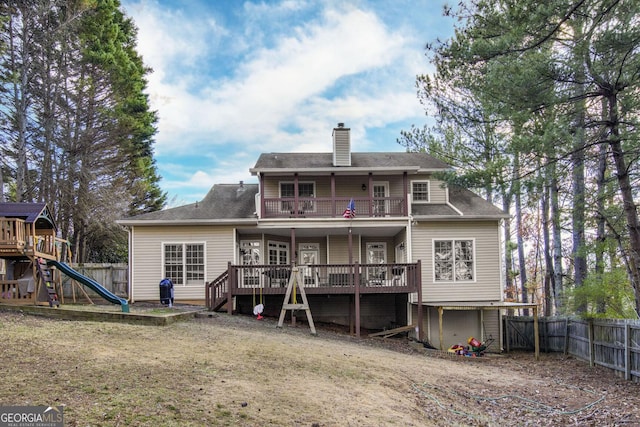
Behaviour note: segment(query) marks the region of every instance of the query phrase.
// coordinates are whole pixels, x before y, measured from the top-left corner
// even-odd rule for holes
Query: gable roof
[[[402,172],[406,171],[421,172],[445,171],[451,169],[449,165],[425,153],[409,153],[395,152],[391,153],[352,153],[352,165],[348,167],[333,167],[333,153],[262,153],[251,171],[253,174],[292,171],[300,173],[307,171],[314,174],[347,170],[357,172],[378,170]],[[257,222],[255,198],[259,191],[259,184],[241,184],[215,184],[201,202],[144,214],[120,220],[116,222],[123,225],[160,224],[164,223],[181,224],[194,224],[232,222]],[[456,186],[449,186],[449,204],[413,204],[412,215],[416,218],[422,218],[431,220],[464,218],[489,219],[497,219],[509,216],[500,209],[469,190]]]
[[[56,229],[56,226],[50,211],[45,203],[27,203],[23,202],[19,203],[4,202],[0,204],[0,217],[15,218],[19,218],[25,220],[25,222],[31,224],[35,223],[37,228],[51,228]]]
[[[255,222],[255,197],[258,192],[258,184],[215,184],[201,202],[186,205],[143,214],[117,221],[117,223],[124,225],[144,222],[155,223],[170,222],[175,224],[181,222],[187,223],[222,222],[229,220],[236,222],[243,219]]]
[[[266,172],[282,172],[290,170],[300,172],[311,170],[316,173],[321,171],[332,172],[339,170],[360,171],[364,170],[369,171],[381,170],[388,171],[407,171],[412,170],[416,172],[441,171],[451,169],[451,166],[426,153],[388,152],[380,153],[351,153],[351,166],[333,166],[333,153],[264,153],[260,155],[254,167],[249,170],[253,175]]]

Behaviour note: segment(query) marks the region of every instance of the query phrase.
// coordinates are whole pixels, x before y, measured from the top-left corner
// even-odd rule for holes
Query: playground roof
[[[5,202],[0,204],[0,217],[13,218],[19,218],[30,224],[35,223],[36,227],[41,228],[51,228],[56,229],[56,226],[50,211],[45,203],[15,203]]]

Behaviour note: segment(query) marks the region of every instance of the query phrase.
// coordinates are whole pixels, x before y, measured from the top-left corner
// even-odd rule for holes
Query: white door
[[[379,267],[372,266],[367,269],[367,279],[371,285],[382,285],[386,278],[386,266],[381,266],[387,263],[386,252],[386,242],[375,243],[367,243],[366,247],[367,255],[367,264],[380,265]]]
[[[261,245],[260,241],[240,241],[240,261],[241,265],[261,265]],[[260,272],[257,268],[248,268],[241,271],[240,283],[250,287],[260,285],[260,281],[261,277]]]
[[[316,243],[303,243],[299,245],[299,264],[302,268],[304,284],[312,286],[318,286],[318,273],[316,268],[314,268],[308,266],[318,264],[319,256],[319,245]]]
[[[389,203],[387,199],[389,194],[389,182],[373,182],[373,216],[385,216],[389,215]]]

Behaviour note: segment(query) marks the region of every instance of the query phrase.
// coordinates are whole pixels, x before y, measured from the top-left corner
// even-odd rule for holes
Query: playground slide
[[[81,274],[65,263],[52,260],[47,260],[47,265],[54,266],[64,274],[81,283],[87,286],[93,290],[106,300],[114,304],[121,304],[122,312],[129,313],[129,308],[128,301],[115,295],[94,280]]]

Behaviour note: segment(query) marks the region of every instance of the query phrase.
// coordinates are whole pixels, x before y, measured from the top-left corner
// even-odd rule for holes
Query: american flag
[[[347,206],[347,207],[343,213],[343,217],[349,219],[354,218],[356,215],[355,208],[355,204],[353,199],[351,199]]]

